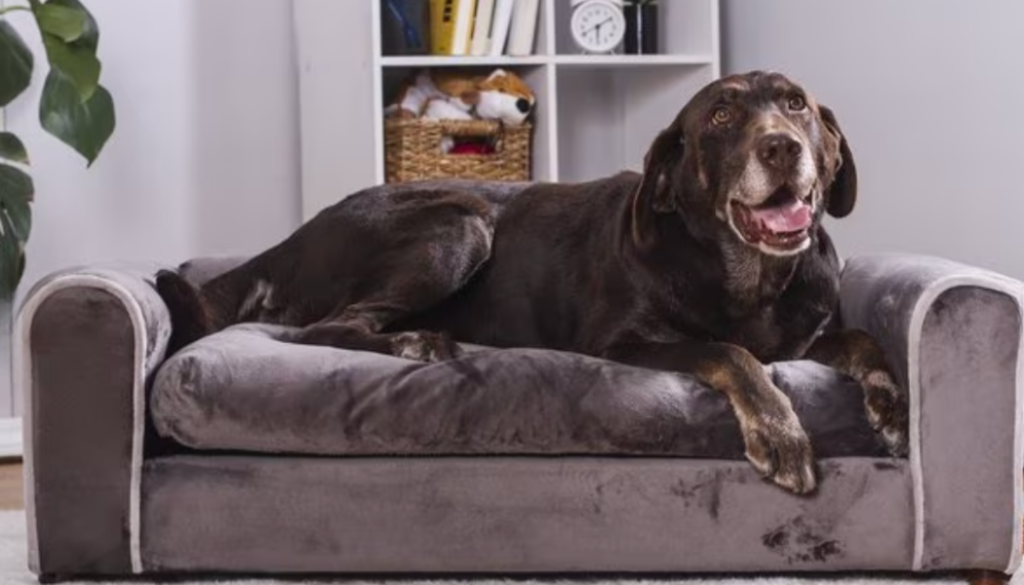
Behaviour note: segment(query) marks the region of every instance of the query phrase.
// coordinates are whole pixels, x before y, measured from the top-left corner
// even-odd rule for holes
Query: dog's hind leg
[[[415,331],[391,333],[379,333],[348,320],[340,319],[336,321],[318,323],[300,331],[288,340],[294,343],[310,345],[322,345],[355,350],[368,351],[410,359],[429,362],[441,361],[455,357],[460,353],[458,345],[443,332]]]
[[[298,331],[286,340],[296,343],[370,351],[423,361],[440,361],[459,355],[458,347],[445,332],[433,330],[387,330],[393,325],[429,309],[460,290],[490,257],[494,226],[488,210],[477,205],[475,198],[468,199],[463,206],[456,195],[424,212],[430,218],[404,234],[402,244],[383,253],[372,269],[360,275],[360,283],[352,295],[322,319]]]

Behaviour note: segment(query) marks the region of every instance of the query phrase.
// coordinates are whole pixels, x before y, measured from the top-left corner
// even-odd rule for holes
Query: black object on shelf
[[[429,0],[380,0],[382,8],[382,54],[387,55],[424,55],[430,53],[430,13]]]
[[[658,17],[659,8],[657,0],[625,0],[623,4],[623,10],[626,22],[626,36],[624,42],[624,49],[626,54],[656,54],[660,52],[659,45],[658,30],[659,26]]]

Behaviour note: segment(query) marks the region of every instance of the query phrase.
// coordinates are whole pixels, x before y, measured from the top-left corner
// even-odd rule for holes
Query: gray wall
[[[724,73],[769,68],[790,74],[835,111],[850,140],[860,172],[860,203],[853,215],[841,221],[832,220],[829,228],[844,255],[878,251],[905,251],[941,255],[990,268],[1024,279],[1024,147],[1024,3],[1017,0],[898,0],[723,0],[722,12]]]
[[[16,13],[11,17],[38,56],[34,86],[7,110],[8,126],[25,140],[33,162],[31,169],[36,185],[33,232],[27,249],[28,263],[19,297],[37,280],[52,271],[79,264],[135,262],[174,264],[196,255],[253,253],[279,240],[299,225],[301,207],[297,75],[290,0],[90,0],[86,3],[99,22],[103,83],[110,90],[116,102],[117,129],[96,163],[87,170],[84,159],[39,129],[37,107],[46,68],[41,43],[26,14]],[[0,338],[0,418],[10,410],[5,344]]]
[[[252,252],[283,237],[298,225],[300,203],[297,89],[290,0],[90,0],[87,5],[99,21],[103,83],[113,94],[117,110],[117,129],[98,160],[87,170],[84,159],[40,129],[37,116],[38,96],[46,70],[38,35],[22,18],[18,26],[37,54],[35,85],[8,109],[8,125],[26,140],[33,162],[31,169],[36,184],[35,221],[28,248],[27,271],[21,293],[34,281],[53,270],[77,264],[128,261],[177,263],[193,255]]]

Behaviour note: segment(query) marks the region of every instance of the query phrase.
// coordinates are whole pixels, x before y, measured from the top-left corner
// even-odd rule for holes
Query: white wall
[[[1017,0],[856,0],[838,1],[804,0],[722,0],[724,73],[761,68],[782,71],[804,83],[821,101],[833,107],[851,142],[860,173],[860,204],[851,217],[829,224],[841,252],[906,251],[941,255],[990,268],[1024,279],[1024,183],[1019,179],[1024,165],[1024,60],[1024,3]]]
[[[45,56],[27,15],[13,17],[38,57],[35,85],[7,110],[8,126],[28,142],[36,188],[33,231],[28,248],[28,263],[21,294],[35,281],[53,270],[80,264],[132,261],[174,264],[197,255],[251,253],[278,241],[298,225],[300,214],[298,101],[290,0],[86,0],[86,5],[99,21],[103,83],[115,97],[118,127],[94,167],[87,169],[83,158],[39,129],[37,113],[38,95],[45,73]],[[4,412],[4,385],[8,379],[0,359],[0,417]]]

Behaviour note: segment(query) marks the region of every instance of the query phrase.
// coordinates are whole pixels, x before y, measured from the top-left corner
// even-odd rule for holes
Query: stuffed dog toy
[[[446,70],[423,70],[403,82],[393,103],[386,110],[386,115],[404,118],[449,119],[463,120],[478,119],[494,119],[512,125],[522,124],[532,112],[536,103],[535,95],[523,79],[514,73],[503,69],[498,69],[486,76],[467,76],[462,71]]]

